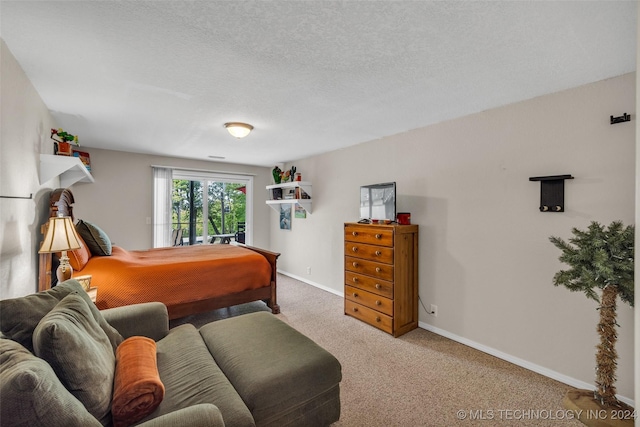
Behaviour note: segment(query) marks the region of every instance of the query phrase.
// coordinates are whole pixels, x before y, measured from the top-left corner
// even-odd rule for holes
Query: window
[[[252,194],[253,176],[182,170],[176,169],[172,171],[170,197],[162,205],[170,208],[170,218],[165,232],[171,235],[172,231],[179,230],[182,237],[176,244],[188,245],[237,242],[251,244]],[[161,240],[154,232],[154,247],[173,245],[169,237],[169,244],[159,244]],[[156,212],[162,208],[156,204]]]

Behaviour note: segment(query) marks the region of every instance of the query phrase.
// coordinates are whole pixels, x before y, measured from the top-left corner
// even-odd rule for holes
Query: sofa
[[[19,298],[0,300],[0,425],[5,426],[146,426],[325,426],[339,420],[341,367],[337,359],[310,339],[268,312],[257,312],[212,322],[197,329],[189,323],[170,329],[166,307],[160,303],[145,303],[99,311],[78,282],[70,279],[49,290]]]

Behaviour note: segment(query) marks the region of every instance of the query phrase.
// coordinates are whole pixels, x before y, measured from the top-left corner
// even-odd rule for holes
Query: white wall
[[[0,198],[0,298],[10,298],[25,295],[37,291],[37,272],[40,235],[40,224],[46,220],[48,209],[48,191],[60,185],[57,177],[40,186],[39,177],[39,153],[53,154],[53,143],[50,139],[50,129],[56,126],[47,108],[6,45],[0,38],[0,90],[2,98],[0,105],[0,196],[11,196],[28,197],[32,195],[31,199]]]
[[[305,219],[294,219],[291,231],[278,230],[277,213],[271,213],[271,248],[282,253],[279,265],[283,271],[340,294],[343,290],[343,222],[358,220],[359,185],[396,180],[398,188],[398,210],[411,212],[413,223],[420,225],[420,296],[423,303],[439,305],[437,319],[420,308],[420,323],[432,328],[581,383],[594,384],[597,305],[583,295],[552,286],[553,273],[565,267],[557,260],[560,253],[547,239],[552,235],[568,238],[572,227],[585,227],[593,220],[608,224],[614,220],[634,223],[635,124],[629,123],[609,125],[609,116],[635,112],[635,73],[600,82],[369,142],[350,148],[293,162],[305,179],[313,182],[313,213]],[[632,400],[633,396],[633,309],[621,302],[619,308],[619,351],[618,393]],[[565,182],[566,213],[539,213],[540,182],[530,182],[528,177],[571,173],[576,178]]]
[[[82,219],[95,223],[105,231],[114,244],[130,250],[152,248],[152,225],[147,224],[146,218],[153,217],[153,198],[152,165],[157,165],[254,175],[254,226],[253,245],[266,248],[269,244],[268,209],[264,202],[266,195],[265,187],[269,182],[270,172],[268,168],[163,157],[158,156],[88,148],[85,150],[90,153],[92,173],[95,183],[76,183],[72,188],[75,199],[74,212],[76,219]]]

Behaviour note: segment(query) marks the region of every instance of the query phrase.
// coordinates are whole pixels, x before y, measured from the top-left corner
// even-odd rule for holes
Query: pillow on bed
[[[66,251],[69,258],[69,262],[74,271],[81,271],[90,259],[92,255],[87,245],[84,241],[80,235],[78,235],[81,244],[81,248],[71,251]]]
[[[107,256],[111,255],[112,249],[112,245],[110,239],[104,231],[96,225],[86,221],[79,220],[76,224],[76,229],[89,248],[92,255],[97,256]]]

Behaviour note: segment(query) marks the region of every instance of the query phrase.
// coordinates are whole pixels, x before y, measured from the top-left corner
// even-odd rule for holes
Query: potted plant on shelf
[[[563,252],[558,259],[569,265],[571,269],[558,271],[552,280],[555,286],[563,285],[571,291],[583,291],[588,298],[597,301],[600,319],[597,328],[600,339],[596,356],[596,391],[584,390],[570,390],[564,398],[563,403],[567,409],[574,410],[578,419],[585,424],[593,426],[632,426],[634,422],[633,409],[617,399],[615,386],[617,361],[615,345],[617,339],[616,326],[616,307],[617,297],[633,307],[634,303],[634,225],[625,227],[621,221],[613,221],[608,228],[593,221],[585,232],[573,227],[574,237],[569,239],[569,243],[558,237],[550,237],[550,241]],[[594,413],[603,414],[602,410],[606,411],[607,417],[587,416]],[[628,411],[629,415],[616,417],[611,415],[624,414]],[[600,298],[596,289],[601,290]]]
[[[77,146],[79,146],[78,137],[77,135],[72,135],[66,132],[61,128],[57,129],[51,129],[51,137],[54,141],[54,154],[70,156],[72,155],[71,143],[73,143]],[[58,137],[56,139],[54,135]]]

